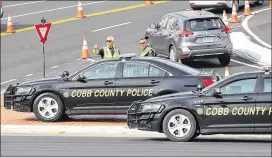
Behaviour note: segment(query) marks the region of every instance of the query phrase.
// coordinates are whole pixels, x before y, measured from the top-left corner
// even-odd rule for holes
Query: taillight
[[[213,80],[210,78],[206,78],[202,80],[202,81],[205,86],[206,87],[212,84],[213,84]]]
[[[227,27],[225,27],[220,31],[227,33],[231,32],[229,31],[231,30]]]
[[[181,31],[179,33],[180,38],[181,37],[185,37],[195,34],[193,32],[185,30]]]

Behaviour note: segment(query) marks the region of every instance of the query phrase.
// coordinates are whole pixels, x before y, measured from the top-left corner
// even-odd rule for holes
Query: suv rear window
[[[187,20],[185,24],[186,26],[186,30],[191,31],[204,31],[216,29],[223,29],[224,27],[224,25],[221,19],[219,18],[209,18],[207,19],[193,19],[188,21]]]

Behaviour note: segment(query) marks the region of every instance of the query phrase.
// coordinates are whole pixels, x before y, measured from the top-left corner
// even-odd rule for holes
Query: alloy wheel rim
[[[52,98],[48,97],[44,98],[38,103],[38,111],[41,116],[48,119],[52,118],[56,116],[59,110],[57,101]]]
[[[179,114],[172,116],[168,122],[168,129],[172,136],[181,138],[187,136],[191,129],[191,123],[189,119],[189,118],[184,115],[180,114]]]

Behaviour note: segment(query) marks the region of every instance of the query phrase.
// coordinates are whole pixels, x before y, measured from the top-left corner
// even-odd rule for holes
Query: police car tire
[[[165,117],[163,121],[163,131],[166,136],[171,140],[175,142],[185,142],[190,140],[194,138],[195,137],[195,133],[197,128],[196,122],[193,115],[188,111],[187,110],[179,109],[175,109],[177,110],[170,111]],[[168,123],[171,117],[177,114],[180,114],[186,116],[189,120],[191,124],[191,128],[188,134],[183,137],[176,137],[172,135],[169,131],[168,127]]]
[[[55,94],[51,93],[43,93],[39,95],[35,100],[33,106],[33,111],[36,117],[40,120],[44,122],[54,122],[59,120],[62,119],[62,118],[64,114],[64,106],[59,96]],[[44,118],[38,111],[38,105],[40,101],[44,98],[47,97],[54,99],[57,102],[58,106],[58,111],[56,115],[52,118]]]

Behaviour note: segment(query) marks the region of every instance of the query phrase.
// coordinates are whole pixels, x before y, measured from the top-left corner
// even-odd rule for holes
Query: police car
[[[266,71],[251,72],[245,73],[239,73],[226,78],[203,89],[202,90],[200,85],[197,91],[177,93],[153,98],[143,101],[134,102],[129,109],[127,115],[128,127],[132,129],[136,128],[140,130],[155,131],[165,134],[171,141],[187,141],[196,137],[201,134],[203,135],[214,134],[271,134],[272,122],[271,124],[272,104],[271,96],[272,78],[271,71],[266,70]]]
[[[117,59],[103,60],[96,62],[71,75],[66,70],[60,77],[48,78],[23,83],[16,85],[10,85],[4,94],[4,106],[7,110],[13,108],[14,111],[29,112],[34,112],[37,118],[43,121],[56,121],[71,114],[122,114],[126,115],[128,109],[134,100],[144,100],[155,96],[159,96],[177,92],[187,91],[196,89],[197,84],[201,84],[205,87],[210,85],[216,81],[216,75],[209,73],[205,73],[189,67],[185,65],[181,65],[166,59],[148,57],[142,58],[131,55],[124,55]]]

